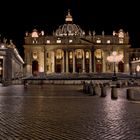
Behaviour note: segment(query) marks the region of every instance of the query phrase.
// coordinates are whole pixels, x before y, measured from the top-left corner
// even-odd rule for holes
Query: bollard
[[[86,83],[85,86],[85,93],[89,92],[88,91],[88,83]]]
[[[128,82],[126,80],[124,84],[126,85],[124,86],[128,86]]]
[[[94,85],[91,85],[90,88],[90,93],[91,95],[95,95],[95,89]]]
[[[116,87],[112,87],[111,90],[111,99],[118,99],[117,87],[116,89]]]
[[[126,95],[127,94],[126,96],[128,100],[134,100],[134,94],[133,89],[130,89],[130,88],[125,91],[127,91]]]
[[[92,81],[90,81],[89,86],[89,94],[91,94],[92,90],[92,85],[93,87]]]
[[[90,91],[90,87],[89,83],[86,83],[85,86],[85,93],[89,93]]]
[[[99,95],[100,97],[101,93],[101,89],[99,85],[97,84],[96,83],[94,90],[94,95]]]
[[[84,80],[83,85],[83,91],[85,94],[86,90],[86,84]]]
[[[101,85],[101,96],[99,97],[106,97],[106,95],[107,89],[105,85]]]

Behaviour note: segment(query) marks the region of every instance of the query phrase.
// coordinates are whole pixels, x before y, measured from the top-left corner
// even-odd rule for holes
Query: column
[[[93,59],[93,72],[96,72],[96,68],[95,55],[93,50],[92,52],[93,56],[92,61]]]
[[[92,73],[92,51],[90,51],[89,54],[89,73]]]
[[[69,66],[68,59],[69,59],[68,55],[68,51],[66,49],[66,73],[70,72],[69,71]]]
[[[83,68],[82,72],[85,73],[85,51],[83,49]]]
[[[129,72],[130,71],[129,64],[129,52],[128,54],[125,50],[124,53],[124,58],[123,56],[124,62],[124,72]]]
[[[118,73],[118,68],[119,62],[117,62],[115,67],[116,69],[116,73]]]
[[[56,73],[55,72],[55,52],[53,50],[52,55],[53,53],[52,58],[53,58],[52,61],[52,72]]]
[[[64,74],[66,71],[66,53],[64,49],[63,53],[64,51],[63,62],[62,60],[63,64],[62,71]]]
[[[46,68],[47,64],[45,63],[47,62],[46,59],[46,49],[44,45],[44,73],[46,74],[47,73]]]
[[[106,51],[102,51],[102,65],[103,69],[102,67],[102,72],[106,72],[106,59],[107,59],[106,55]]]
[[[75,50],[73,50],[73,73],[75,73]]]

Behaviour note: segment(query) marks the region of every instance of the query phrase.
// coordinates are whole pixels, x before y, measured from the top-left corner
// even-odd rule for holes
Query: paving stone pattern
[[[42,87],[35,85],[30,87],[26,89],[21,85],[11,85],[13,86],[0,87],[0,140],[140,140],[140,103],[131,102],[126,99],[125,89],[119,89],[119,96],[117,100],[112,100],[110,94],[110,89],[108,89],[107,97],[91,96],[82,92],[82,86],[78,85],[46,85]]]

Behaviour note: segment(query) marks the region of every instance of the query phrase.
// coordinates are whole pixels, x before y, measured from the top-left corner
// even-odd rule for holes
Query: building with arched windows
[[[39,72],[44,72],[45,74],[56,73],[112,73],[114,70],[114,61],[115,65],[116,72],[121,72],[126,73],[130,72],[129,59],[129,55],[128,51],[131,46],[129,42],[129,34],[122,29],[115,31],[110,35],[106,35],[103,30],[101,35],[97,35],[95,31],[91,31],[87,34],[81,29],[79,25],[74,24],[72,16],[68,10],[65,20],[65,24],[61,25],[54,31],[52,35],[45,35],[44,31],[39,31],[35,29],[30,33],[26,32],[24,48],[24,52],[25,56],[24,60],[26,65],[25,68],[25,72],[26,76],[31,75],[35,75]],[[119,57],[121,55],[121,60],[117,61]],[[115,56],[111,55],[115,53]],[[112,59],[112,61],[108,60]]]

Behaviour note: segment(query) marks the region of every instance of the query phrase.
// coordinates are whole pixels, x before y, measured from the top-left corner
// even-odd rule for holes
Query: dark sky
[[[84,30],[88,32],[90,29],[91,31],[95,30],[96,34],[100,34],[104,30],[106,34],[112,34],[113,30],[117,31],[122,28],[124,31],[128,31],[130,36],[130,41],[133,47],[140,47],[139,39],[140,37],[140,23],[139,18],[140,8],[138,2],[134,1],[111,0],[113,1],[111,2],[108,0],[97,0],[99,1],[91,0],[54,0],[48,1],[50,0],[28,1],[24,0],[24,1],[6,1],[6,0],[1,3],[1,11],[0,16],[1,14],[0,34],[5,37],[13,40],[13,41],[23,56],[23,47],[22,47],[24,39],[25,31],[31,32],[34,28],[40,30],[44,30],[46,34],[51,33],[58,28],[58,26],[65,23],[65,17],[69,8],[75,24],[77,24]]]

